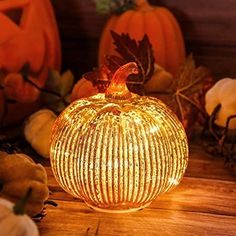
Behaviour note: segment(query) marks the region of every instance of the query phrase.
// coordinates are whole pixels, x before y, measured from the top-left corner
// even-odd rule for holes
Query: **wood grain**
[[[207,0],[209,1],[201,0],[197,1],[189,0],[183,0],[179,1],[173,0],[150,0],[153,4],[167,7],[172,11],[178,20],[183,31],[188,53],[193,52],[199,65],[203,64],[211,68],[215,77],[220,78],[226,76],[230,76],[235,77],[236,73],[236,23],[236,0]],[[93,67],[97,65],[97,52],[100,35],[106,21],[107,17],[98,15],[95,11],[95,5],[94,1],[65,0],[52,0],[58,21],[62,43],[64,65],[64,69],[71,68],[77,76],[77,80],[85,72],[89,71]]]
[[[60,208],[51,210],[51,216],[47,216],[39,225],[41,235],[85,235],[87,229],[90,228],[89,235],[95,235],[96,227],[100,221],[99,235],[131,235],[129,236],[138,235],[228,235],[234,235],[236,228],[236,222],[235,217],[201,213],[196,213],[180,211],[159,209],[155,210],[150,208],[136,213],[132,213],[125,215],[113,215],[109,214],[95,213],[91,210],[81,203],[58,201]]]
[[[139,212],[126,214],[109,214],[99,213],[92,210],[85,205],[82,200],[76,199],[63,191],[58,185],[53,176],[49,163],[44,161],[48,175],[49,181],[49,186],[52,193],[50,198],[54,200],[59,204],[57,208],[47,207],[48,215],[38,224],[41,235],[84,235],[89,227],[89,235],[95,235],[98,222],[100,222],[99,235],[201,235],[224,235],[231,236],[235,235],[236,229],[236,178],[232,171],[224,166],[222,159],[214,157],[205,153],[200,145],[191,144],[191,149],[190,160],[186,174],[181,183],[177,188],[170,192],[159,197],[147,208]]]

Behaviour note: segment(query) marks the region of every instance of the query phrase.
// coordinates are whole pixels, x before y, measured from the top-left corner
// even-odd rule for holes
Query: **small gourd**
[[[221,106],[219,111],[216,116],[215,124],[216,124],[222,127],[225,127],[228,118],[233,115],[236,115],[236,79],[226,78],[220,80],[209,90],[208,91],[205,96],[205,107],[208,114],[211,115],[215,108],[220,104]],[[229,129],[236,129],[236,118],[230,120],[229,127]]]
[[[47,184],[47,175],[43,165],[34,163],[32,159],[26,155],[22,154],[9,154],[4,152],[0,152],[0,196],[9,200],[15,203],[26,193],[29,188],[32,188],[32,194],[27,202],[25,210],[28,215],[34,216],[40,213],[44,206],[44,202],[48,199],[49,194],[49,190]]]
[[[28,191],[26,195],[21,199],[19,201],[14,207],[13,203],[5,199],[0,199],[0,235],[3,236],[38,236],[39,234],[38,229],[34,222],[31,220],[29,216],[24,213],[24,207],[27,201],[30,192]]]
[[[56,119],[57,116],[50,110],[46,109],[43,109],[39,111],[30,116],[29,118],[26,122],[24,130],[24,134],[26,139],[31,145],[38,154],[45,158],[49,158],[50,144],[50,140],[51,132],[53,124]]]
[[[40,93],[40,90],[34,87],[28,82],[24,81],[24,80],[23,76],[19,73],[10,73],[5,77],[4,84],[4,92],[7,98],[22,103],[31,103],[36,101]],[[37,79],[34,78],[30,76],[28,79],[37,85],[38,83]]]

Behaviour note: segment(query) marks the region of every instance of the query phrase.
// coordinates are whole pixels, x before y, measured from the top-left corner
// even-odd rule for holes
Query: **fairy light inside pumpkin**
[[[54,125],[52,134],[51,155],[52,169],[57,180],[64,190],[76,197],[82,198],[88,206],[100,211],[111,212],[125,212],[134,211],[146,207],[160,194],[168,191],[180,183],[187,166],[188,158],[188,146],[185,132],[181,123],[168,107],[158,99],[144,96],[142,97],[132,93],[127,88],[125,82],[127,77],[131,74],[138,74],[137,64],[132,62],[120,67],[114,75],[110,85],[105,94],[98,94],[92,97],[75,101],[59,116]]]

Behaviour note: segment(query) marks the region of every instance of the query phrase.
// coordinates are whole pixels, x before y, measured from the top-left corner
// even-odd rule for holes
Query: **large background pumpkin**
[[[156,7],[152,6],[145,0],[136,0],[136,8],[129,10],[124,13],[120,15],[114,15],[110,18],[105,27],[102,34],[99,49],[99,65],[103,64],[105,59],[104,55],[114,54],[114,45],[112,44],[112,40],[110,32],[112,30],[118,33],[127,33],[133,38],[137,40],[141,40],[146,32],[153,46],[155,55],[155,59],[156,63],[160,65],[168,71],[174,75],[177,71],[180,65],[185,59],[185,49],[182,34],[179,26],[175,18],[170,11],[163,7]]]
[[[24,81],[21,77],[13,73],[19,73],[26,64],[28,64],[28,71],[29,79],[40,87],[44,87],[48,74],[48,68],[60,69],[61,59],[60,43],[54,14],[49,0],[2,0],[0,3],[0,23],[1,27],[0,36],[0,68],[1,72],[0,81],[2,86],[0,100],[0,106],[3,107],[4,101],[9,94],[11,94],[11,98],[15,98],[16,102],[20,102],[22,104],[10,105],[8,108],[9,115],[5,118],[5,123],[14,123],[31,111],[40,93],[35,93],[33,86],[29,83]]]

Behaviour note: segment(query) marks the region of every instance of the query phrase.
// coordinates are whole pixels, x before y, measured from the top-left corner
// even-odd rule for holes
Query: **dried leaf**
[[[98,68],[94,68],[93,71],[85,73],[83,76],[86,79],[92,82],[94,86],[96,86],[97,87],[99,92],[105,92],[106,90],[106,89],[110,83],[111,78],[113,73],[106,67],[108,66],[102,66]]]
[[[197,119],[198,114],[200,113],[204,116],[206,115],[205,111],[202,105],[201,97],[203,95],[204,85],[209,80],[205,80],[211,75],[208,69],[204,67],[200,66],[201,67],[196,67],[195,62],[191,54],[186,60],[185,64],[183,65],[175,79],[171,89],[171,92],[166,99],[170,103],[168,104],[177,115],[186,128],[192,125]]]
[[[84,78],[92,82],[94,86],[97,86],[99,92],[104,92],[110,83],[113,75],[118,68],[127,63],[135,61],[138,66],[140,71],[139,75],[132,75],[128,77],[127,81],[127,85],[130,91],[141,94],[143,93],[143,84],[147,82],[152,76],[154,72],[154,56],[152,46],[146,34],[143,39],[138,42],[135,40],[130,38],[129,34],[122,34],[120,35],[112,31],[112,35],[114,40],[114,44],[116,45],[116,49],[120,56],[112,55],[106,55],[106,64],[98,68],[92,69],[94,70],[83,75]]]
[[[123,65],[126,64],[126,60],[125,60],[122,58],[118,56],[114,55],[109,55],[111,56],[106,56],[106,61],[104,62],[106,62],[105,66],[113,73],[115,73],[116,70]]]
[[[115,50],[119,53],[122,58],[126,63],[131,62],[136,62],[138,66],[140,71],[139,75],[135,77],[134,81],[138,81],[143,83],[143,84],[147,82],[152,76],[154,72],[154,60],[155,62],[152,46],[147,35],[145,34],[142,40],[137,42],[136,40],[129,38],[131,37],[127,34],[122,34],[120,35],[113,31],[111,31],[111,35],[112,35],[114,41],[114,45],[116,46]]]

